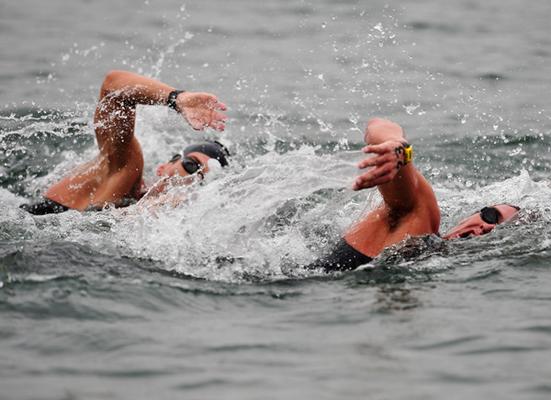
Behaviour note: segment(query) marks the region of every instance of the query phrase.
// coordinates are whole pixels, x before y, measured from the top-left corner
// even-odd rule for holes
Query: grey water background
[[[543,1],[339,1],[118,1],[0,2],[0,399],[122,399],[133,398],[260,399],[303,398],[443,399],[547,399],[551,395],[550,238],[549,214],[551,47],[551,3]],[[203,186],[192,188],[192,201],[178,209],[162,208],[153,214],[136,208],[32,217],[17,209],[20,203],[39,196],[42,189],[95,152],[91,119],[103,75],[114,67],[144,73],[183,89],[215,92],[229,107],[230,122],[224,134],[196,133],[165,108],[143,108],[136,127],[146,158],[146,179],[152,183],[154,167],[184,145],[203,138],[221,138],[235,154],[232,167]],[[388,250],[364,270],[334,276],[306,273],[296,266],[318,256],[347,226],[381,200],[374,191],[350,192],[366,119],[377,115],[401,122],[416,150],[416,164],[433,185],[442,209],[442,232],[483,205],[507,201],[524,207],[520,218],[484,237],[445,243],[435,237],[406,242]]]

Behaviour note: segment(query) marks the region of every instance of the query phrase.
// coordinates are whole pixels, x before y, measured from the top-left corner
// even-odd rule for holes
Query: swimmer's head
[[[217,141],[205,142],[188,146],[184,150],[181,154],[176,154],[167,162],[159,165],[156,172],[158,176],[187,176],[195,174],[206,174],[209,170],[219,166],[224,167],[228,165],[229,152],[226,147]]]
[[[520,209],[519,207],[507,204],[500,204],[492,206],[485,207],[478,212],[461,221],[458,225],[450,230],[443,238],[446,239],[451,239],[462,238],[472,236],[479,236],[487,233],[493,230],[496,225],[509,221],[517,215]]]

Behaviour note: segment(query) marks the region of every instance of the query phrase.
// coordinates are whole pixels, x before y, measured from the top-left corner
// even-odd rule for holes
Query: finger
[[[372,188],[384,183],[385,183],[391,180],[388,176],[381,176],[383,177],[376,178],[362,179],[361,177],[357,178],[353,184],[353,190],[359,190]]]
[[[392,178],[388,173],[379,177],[372,177],[366,180],[361,178],[362,177],[357,178],[353,185],[353,190],[357,190],[366,189],[374,187],[390,182]]]
[[[394,169],[392,165],[387,164],[380,167],[375,168],[366,173],[361,175],[357,178],[357,182],[362,186],[372,187],[376,185],[376,181],[382,178],[386,178],[386,182],[392,180],[394,176]]]
[[[212,117],[213,117],[214,120],[221,121],[225,121],[229,118],[227,116],[223,114],[218,112],[214,112]]]
[[[375,166],[380,166],[384,164],[389,163],[394,164],[395,162],[395,155],[391,153],[387,153],[385,154],[384,154],[362,160],[358,163],[358,168],[362,169],[365,168]]]
[[[377,166],[385,162],[385,159],[382,157],[374,157],[360,161],[357,165],[359,169],[364,169],[370,167]]]
[[[381,170],[379,176],[388,175],[389,175],[391,179],[393,179],[397,172],[396,165],[393,163],[387,163],[380,167]]]
[[[357,180],[355,180],[352,185],[352,190],[357,191],[364,189],[366,189],[369,187],[365,187],[360,184]]]
[[[191,125],[194,130],[203,130],[207,124],[205,124],[202,120],[198,119],[194,119],[190,120],[190,122]]]
[[[224,129],[226,117],[222,114],[214,111],[211,111],[209,116],[208,114],[207,118],[208,126],[216,130],[222,130]]]
[[[209,98],[206,100],[205,105],[208,110],[213,110],[217,108],[218,102],[217,98],[213,95],[209,95]]]
[[[382,154],[390,151],[393,150],[393,146],[388,143],[381,143],[383,144],[375,145],[370,145],[366,146],[361,150],[365,153],[373,153]]]
[[[378,166],[388,162],[394,162],[396,157],[392,154],[387,154],[389,153],[369,158],[363,160],[358,163],[358,168],[361,169],[368,168],[366,167]]]
[[[364,175],[357,177],[355,181],[355,185],[354,186],[358,188],[370,188],[375,186],[374,181],[380,178],[369,174],[364,174]]]
[[[207,107],[212,110],[218,110],[225,111],[227,108],[225,104],[218,101],[216,97],[214,97],[210,99],[211,100],[207,103]]]
[[[225,125],[223,122],[217,121],[211,121],[211,122],[209,125],[209,126],[217,131],[222,131],[225,129]]]
[[[371,188],[376,186],[374,184],[370,184],[370,182],[365,182],[361,180],[357,179],[356,179],[353,184],[352,187],[353,190],[357,191]]]
[[[368,172],[369,176],[370,179],[373,180],[389,174],[391,171],[386,165],[382,165],[384,166],[377,167]]]
[[[388,183],[392,181],[392,179],[389,175],[385,175],[372,181],[371,183],[373,186],[377,186],[382,185]]]
[[[223,130],[225,125],[225,121],[227,120],[227,117],[223,114],[214,111],[210,111],[212,112],[208,118],[208,126],[209,126],[217,130]]]
[[[356,178],[353,184],[353,190],[359,190],[371,188],[375,186],[373,183],[373,179],[360,176]]]
[[[227,110],[227,106],[223,103],[221,102],[217,102],[217,104],[215,108],[215,109],[223,111],[226,111]]]

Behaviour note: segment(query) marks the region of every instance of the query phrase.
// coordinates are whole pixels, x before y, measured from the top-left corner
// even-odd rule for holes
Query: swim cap
[[[185,148],[183,152],[184,156],[194,152],[199,152],[205,154],[211,158],[216,160],[224,167],[228,165],[227,157],[231,156],[226,147],[217,141],[211,141],[191,145]]]

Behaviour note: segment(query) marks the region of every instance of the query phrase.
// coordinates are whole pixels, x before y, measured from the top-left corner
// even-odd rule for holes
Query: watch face
[[[407,144],[404,148],[404,162],[407,163],[411,162],[413,157],[413,150],[411,145]]]

